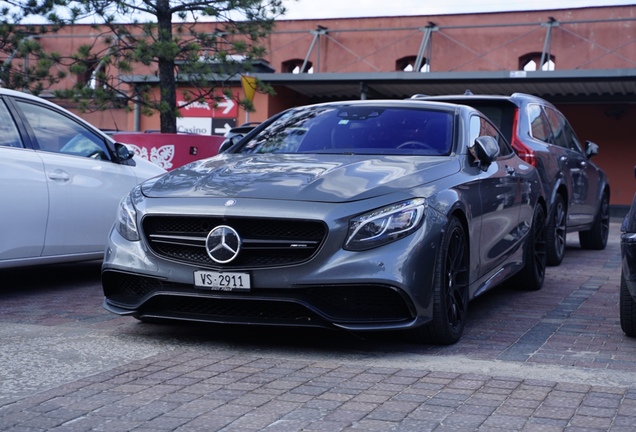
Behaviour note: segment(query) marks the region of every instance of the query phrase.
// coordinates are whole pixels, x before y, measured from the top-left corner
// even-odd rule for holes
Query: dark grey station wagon
[[[449,102],[468,105],[481,111],[497,126],[521,158],[538,169],[548,202],[548,238],[547,249],[548,265],[559,265],[564,257],[567,232],[578,232],[581,248],[596,250],[606,248],[609,231],[609,213],[610,185],[605,172],[590,159],[598,154],[599,146],[591,141],[581,142],[564,115],[545,99],[517,92],[509,96],[497,95],[476,95],[469,93],[464,95],[434,96],[415,95],[414,99]]]

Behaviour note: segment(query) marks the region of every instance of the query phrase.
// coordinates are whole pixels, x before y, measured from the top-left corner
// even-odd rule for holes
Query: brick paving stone
[[[559,426],[533,423],[526,423],[522,429],[520,429],[520,432],[563,432],[564,428]],[[500,430],[496,432],[500,432]]]
[[[542,406],[537,409],[533,415],[533,417],[538,418],[550,419],[563,420],[568,420],[572,418],[575,413],[575,409],[569,408],[550,407],[546,406]]]
[[[612,426],[612,422],[613,418],[601,417],[597,417],[581,415],[575,415],[570,421],[569,425],[573,427],[585,428],[601,430],[608,430]]]
[[[636,373],[636,340],[623,336],[618,320],[620,254],[617,239],[617,224],[613,222],[610,241],[605,251],[583,251],[569,238],[563,268],[549,268],[544,289],[530,294],[513,287],[496,289],[473,302],[465,336],[456,344],[448,347],[407,345],[404,341],[385,349],[379,342],[355,341],[360,350],[351,349],[359,357],[372,353],[364,362],[337,356],[265,354],[267,346],[248,341],[258,349],[241,351],[222,346],[225,339],[195,335],[166,326],[161,330],[186,337],[182,344],[113,366],[10,399],[0,398],[0,431],[173,431],[177,432],[336,431],[534,432],[633,431],[636,424],[636,385],[602,385],[602,377]],[[0,294],[0,321],[58,330],[97,329],[126,337],[126,331],[139,332],[135,337],[162,340],[154,328],[113,317],[98,308],[99,294],[86,293],[83,298],[62,299],[57,291],[41,290],[46,304],[26,305],[18,293]],[[420,356],[422,364],[410,362],[405,368],[397,362],[376,362],[385,354]],[[323,353],[348,354],[347,349],[323,345]],[[560,365],[569,367],[557,370],[570,372],[555,377],[545,371]],[[86,299],[95,300],[94,305],[86,305]],[[190,343],[197,339],[202,347]]]

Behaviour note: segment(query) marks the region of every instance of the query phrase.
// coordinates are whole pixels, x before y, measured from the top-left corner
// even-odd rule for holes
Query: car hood
[[[135,156],[134,159],[135,163],[132,169],[137,179],[138,183],[150,178],[163,174],[167,172],[166,170],[151,162],[142,158]]]
[[[213,158],[195,162],[168,173],[154,181],[144,184],[143,193],[149,197],[198,197],[275,199],[320,202],[342,202],[366,199],[425,184],[459,171],[459,161],[451,157],[343,155],[261,154],[257,155],[225,154]]]

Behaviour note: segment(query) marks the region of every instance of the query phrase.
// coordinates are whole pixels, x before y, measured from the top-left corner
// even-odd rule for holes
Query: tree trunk
[[[160,129],[162,133],[177,133],[176,117],[176,111],[177,107],[176,98],[176,89],[175,66],[174,55],[168,52],[158,54],[158,68],[159,76],[161,105],[160,110]],[[157,5],[158,39],[165,49],[172,44],[172,14],[168,0],[158,0]]]

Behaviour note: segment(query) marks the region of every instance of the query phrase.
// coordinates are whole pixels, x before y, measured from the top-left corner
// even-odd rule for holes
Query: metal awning
[[[533,71],[432,72],[322,73],[311,74],[275,73],[255,73],[251,75],[274,87],[284,87],[306,97],[310,103],[352,99],[404,99],[416,94],[436,95],[461,94],[468,90],[475,94],[500,94],[507,95],[517,92],[526,93],[541,97],[554,103],[636,103],[636,68],[624,69]],[[123,81],[133,84],[159,83],[157,76],[137,75],[122,76]],[[240,75],[229,78],[225,76],[217,80],[240,86]],[[188,78],[185,74],[178,77],[178,83],[188,83]]]
[[[361,98],[376,99],[386,98],[393,99],[407,98],[415,94],[439,95],[450,94],[462,94],[468,89],[475,94],[509,94],[520,92],[536,95],[557,103],[603,103],[636,102],[636,69],[538,71],[450,72],[434,72],[342,73],[292,74],[287,73],[255,74],[262,81],[275,87],[284,87],[305,96],[312,102]]]

